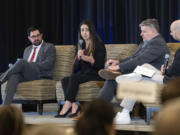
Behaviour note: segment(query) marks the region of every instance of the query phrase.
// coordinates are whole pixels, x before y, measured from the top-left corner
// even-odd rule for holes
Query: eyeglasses
[[[85,31],[89,31],[89,28],[81,28],[81,32]]]
[[[41,36],[42,34],[41,33],[36,35],[30,36],[30,38],[36,38]]]

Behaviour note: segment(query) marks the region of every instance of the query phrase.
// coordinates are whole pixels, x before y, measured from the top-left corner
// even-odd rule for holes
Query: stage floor
[[[75,123],[76,122],[71,120],[73,119],[69,118],[54,118],[54,116],[58,113],[54,111],[49,111],[47,112],[43,112],[43,115],[40,115],[36,112],[27,112],[22,114],[24,114],[25,122],[26,124],[31,125],[41,124],[48,123],[55,123],[59,125],[60,126],[69,127],[73,127]],[[152,125],[147,125],[143,119],[137,118],[133,118],[131,124],[126,125],[122,125],[114,124],[116,130],[119,131],[123,130],[124,131],[137,131],[148,132],[152,132],[153,130],[153,129]]]

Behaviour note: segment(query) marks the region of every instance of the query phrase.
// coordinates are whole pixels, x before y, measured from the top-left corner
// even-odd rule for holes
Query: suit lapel
[[[41,62],[41,58],[43,55],[45,46],[45,42],[44,41],[39,51],[37,56],[37,60],[35,61],[39,61],[40,60]]]
[[[142,49],[143,43],[143,41],[135,51],[134,54],[135,55]]]
[[[24,58],[27,62],[28,60],[28,59],[31,53],[32,48],[32,44],[27,50],[27,52],[23,55],[25,55]]]

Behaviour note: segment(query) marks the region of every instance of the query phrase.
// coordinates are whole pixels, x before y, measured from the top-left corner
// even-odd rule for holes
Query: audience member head
[[[180,20],[177,20],[173,22],[172,23],[170,27],[170,32],[171,30],[170,34],[174,39],[180,41]]]
[[[177,97],[180,97],[180,77],[178,77],[173,79],[169,81],[168,82],[168,83],[164,85],[164,86],[161,93],[161,99],[163,104],[167,101],[173,99]]]
[[[32,44],[37,46],[41,44],[42,40],[42,34],[38,28],[34,27],[31,27],[27,29],[27,33],[28,37],[29,40]]]
[[[25,129],[25,126],[23,117],[21,111],[19,109],[12,105],[5,105],[1,107],[0,108],[0,134],[3,135],[22,135]]]
[[[90,53],[93,53],[95,46],[97,42],[101,42],[101,40],[97,34],[96,31],[94,24],[89,20],[85,20],[80,23],[79,34],[79,41],[80,39],[84,41],[83,44],[83,48],[85,47],[85,43],[87,43],[88,41],[89,45],[87,49],[87,54],[85,55],[90,55]]]
[[[143,39],[143,41],[147,41],[151,39],[157,35],[158,35],[159,31],[159,25],[157,20],[155,19],[145,19],[147,20],[143,20],[139,25],[141,29],[141,34],[140,34]]]
[[[180,135],[180,127],[179,129],[180,121],[180,98],[176,98],[176,99],[171,100],[165,103],[161,111],[161,112],[158,113],[155,119],[155,128],[154,135]]]
[[[89,102],[84,108],[83,114],[77,122],[75,128],[75,132],[76,130],[77,135],[115,135],[115,131],[113,125],[113,121],[115,114],[112,104],[102,99],[96,99],[96,100]]]
[[[30,132],[29,132],[25,135],[75,135],[73,128],[65,127],[60,126],[56,124],[41,124],[43,125],[38,125],[33,127]]]

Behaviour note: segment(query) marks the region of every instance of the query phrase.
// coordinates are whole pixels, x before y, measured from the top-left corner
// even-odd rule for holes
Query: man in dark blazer
[[[166,82],[171,79],[175,77],[180,76],[180,47],[176,52],[174,56],[174,59],[172,64],[167,70],[166,68],[166,72],[163,79],[163,82]],[[170,27],[171,35],[175,40],[180,41],[180,20],[177,20],[173,22]],[[162,66],[161,71],[162,73],[164,69],[164,66]]]
[[[0,80],[1,84],[8,80],[5,91],[6,91],[5,98],[3,102],[3,104],[9,104],[12,102],[13,98],[14,95],[19,82],[26,81],[38,80],[42,78],[52,79],[53,74],[53,70],[55,62],[56,54],[56,50],[53,44],[44,42],[42,39],[42,34],[39,29],[34,27],[30,27],[27,31],[29,41],[33,44],[24,49],[23,59],[18,59],[16,63],[10,67],[7,71],[0,76]]]
[[[110,66],[107,68],[111,71],[118,71],[124,74],[133,72],[133,71],[138,65],[140,66],[146,63],[150,64],[160,70],[162,63],[163,65],[165,54],[169,54],[169,50],[166,44],[166,43],[162,37],[159,33],[159,25],[156,19],[146,19],[139,25],[141,29],[141,34],[140,34],[143,40],[143,41],[136,50],[133,55],[121,61],[115,60],[111,60],[111,59],[106,62],[106,64]],[[135,101],[136,100],[129,99],[125,99],[120,103],[123,108],[122,112],[117,113],[115,120],[117,124],[129,124],[131,120],[130,117],[129,113],[133,108]],[[117,86],[117,83],[113,80],[106,80],[105,83],[98,96],[98,98],[103,98],[109,101],[111,101],[113,98],[115,94]],[[103,74],[100,74],[101,77],[103,77]]]

